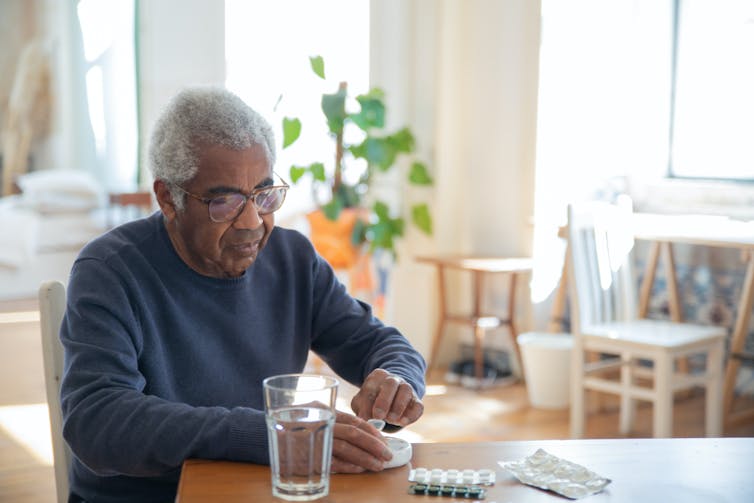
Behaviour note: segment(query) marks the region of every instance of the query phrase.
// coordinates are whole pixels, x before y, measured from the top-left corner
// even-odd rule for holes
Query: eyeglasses
[[[282,185],[275,185],[262,187],[252,190],[248,196],[238,192],[223,194],[215,197],[207,198],[191,193],[179,185],[174,185],[189,196],[208,205],[209,217],[213,222],[220,223],[234,220],[242,213],[248,201],[252,202],[259,215],[266,215],[274,212],[282,206],[289,186],[286,182],[276,175]]]

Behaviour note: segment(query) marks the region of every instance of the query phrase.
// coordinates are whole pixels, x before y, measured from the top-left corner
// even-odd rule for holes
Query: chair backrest
[[[634,244],[631,220],[632,209],[630,198],[620,198],[617,204],[593,201],[568,205],[568,234],[570,250],[569,266],[571,314],[574,333],[581,333],[590,325],[612,321],[632,320],[636,318],[636,285],[633,273],[631,252]]]
[[[54,461],[54,467],[57,495],[59,503],[68,501],[69,493],[68,470],[70,463],[70,451],[63,438],[62,431],[63,424],[60,397],[60,386],[64,365],[63,349],[59,336],[60,329],[66,306],[66,294],[64,285],[58,281],[48,281],[41,285],[39,291],[40,322],[47,398],[50,422]]]
[[[148,215],[155,208],[152,198],[152,193],[148,191],[137,191],[139,192],[110,193],[108,197],[107,220],[106,225],[111,228],[128,221]]]

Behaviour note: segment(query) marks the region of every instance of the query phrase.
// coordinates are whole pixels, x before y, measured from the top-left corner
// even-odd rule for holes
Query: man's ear
[[[173,220],[175,218],[177,211],[167,184],[163,181],[158,179],[153,182],[153,190],[159,205],[168,222]]]

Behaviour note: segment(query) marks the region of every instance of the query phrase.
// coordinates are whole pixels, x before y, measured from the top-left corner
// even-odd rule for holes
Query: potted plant
[[[395,257],[395,240],[404,234],[404,217],[391,214],[389,205],[368,192],[375,173],[385,173],[392,169],[400,158],[407,157],[412,161],[407,176],[408,182],[418,186],[430,186],[433,182],[424,163],[412,158],[415,150],[415,138],[408,127],[390,133],[385,130],[386,109],[382,90],[375,88],[354,98],[349,96],[347,85],[344,81],[333,94],[322,94],[321,107],[333,146],[332,160],[316,160],[308,164],[290,166],[290,179],[294,184],[307,177],[311,177],[313,196],[320,209],[308,215],[312,230],[312,240],[320,253],[335,267],[348,267],[353,264],[360,250],[365,249],[370,252],[380,249],[388,251]],[[411,206],[411,221],[424,233],[432,235],[432,221],[428,205],[422,202]],[[303,126],[297,117],[283,117],[283,149],[291,147],[302,134]],[[311,70],[317,76],[325,81],[325,66],[322,56],[312,56],[310,60]],[[335,235],[325,236],[316,235],[324,227]],[[346,137],[357,137],[356,141],[347,141]],[[352,135],[354,127],[360,133]]]

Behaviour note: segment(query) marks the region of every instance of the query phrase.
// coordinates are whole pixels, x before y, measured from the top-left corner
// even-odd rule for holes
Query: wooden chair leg
[[[705,393],[705,435],[708,437],[718,437],[722,436],[723,430],[723,403],[722,392],[723,380],[722,376],[724,347],[724,342],[720,341],[712,346],[707,356],[706,369],[708,376]]]
[[[622,435],[628,435],[632,428],[635,419],[636,401],[630,394],[630,389],[634,383],[633,377],[632,358],[630,354],[622,355],[623,363],[621,370],[621,382],[622,390],[620,398],[619,430]]]
[[[664,354],[654,360],[654,377],[655,395],[653,407],[653,436],[656,438],[667,438],[672,437],[672,424],[673,390],[671,384],[673,369],[673,359],[668,355]]]
[[[584,436],[586,411],[585,402],[585,390],[583,386],[584,374],[584,353],[578,342],[574,341],[574,345],[571,356],[570,395],[571,400],[570,409],[570,436],[574,439],[582,438]]]

